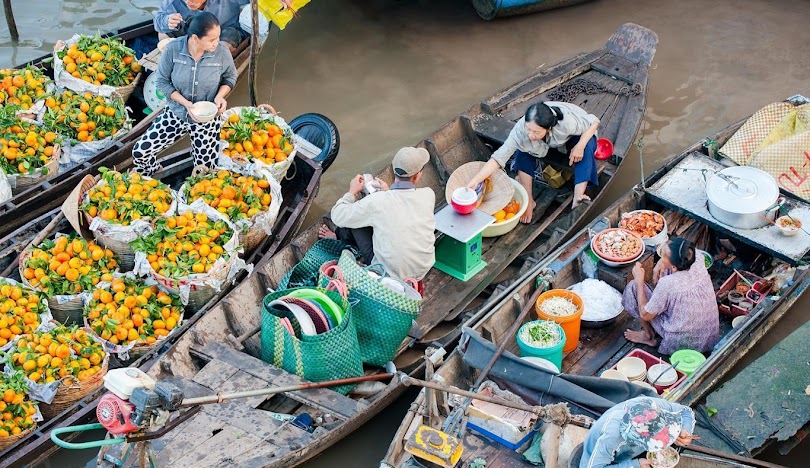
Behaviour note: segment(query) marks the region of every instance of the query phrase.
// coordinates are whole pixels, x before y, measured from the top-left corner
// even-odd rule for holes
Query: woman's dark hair
[[[187,30],[187,35],[195,35],[200,38],[204,36],[215,26],[220,26],[220,22],[214,14],[202,11],[195,14],[189,22]]]
[[[541,127],[548,130],[555,126],[560,121],[564,118],[563,114],[560,108],[555,106],[553,107],[549,106],[544,103],[534,103],[526,110],[525,117],[525,122],[532,122]]]
[[[696,255],[694,243],[682,238],[676,237],[669,240],[668,244],[670,252],[670,263],[680,271],[688,270],[693,265]]]

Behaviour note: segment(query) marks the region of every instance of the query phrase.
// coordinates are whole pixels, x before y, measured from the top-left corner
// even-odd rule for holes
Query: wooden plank
[[[235,372],[226,380],[219,385],[216,389],[218,393],[227,393],[244,391],[265,388],[267,384],[257,379],[253,376],[247,373],[234,368]],[[238,400],[239,403],[252,408],[257,408],[269,397],[265,396],[255,396],[253,397]],[[205,367],[213,363],[220,363],[226,366],[233,367],[218,360],[214,360]]]
[[[241,454],[262,444],[262,440],[232,426],[225,424],[221,430],[206,441],[204,445],[194,450],[186,450],[181,457],[166,461],[159,465],[173,468],[196,468],[204,466],[222,466],[228,464],[230,456]]]
[[[619,28],[609,39],[605,47],[609,51],[614,54],[621,56],[632,62],[650,66],[657,47],[658,39],[657,35],[652,31],[639,25],[631,23],[626,23]]]
[[[502,117],[491,115],[482,115],[475,123],[474,128],[477,135],[487,141],[495,144],[499,146],[505,142],[515,124],[514,122]]]
[[[432,140],[427,139],[424,141],[426,150],[428,151],[430,157],[430,161],[437,173],[439,181],[442,186],[446,185],[450,175],[439,155],[439,152]]]
[[[624,58],[610,53],[612,54],[606,54],[591,64],[592,69],[626,83],[630,85],[634,84],[636,78],[636,69],[638,65]]]
[[[218,359],[235,366],[255,377],[276,386],[299,385],[307,382],[303,379],[267,364],[260,360],[247,354],[239,352],[221,343],[212,343],[202,349],[191,348],[201,356],[207,356],[211,359]],[[362,409],[366,405],[345,396],[327,389],[312,389],[303,391],[289,392],[287,396],[315,408],[330,412],[347,419]]]
[[[298,450],[314,442],[312,435],[305,431],[287,422],[278,421],[265,411],[252,408],[237,401],[218,405],[208,405],[202,410],[207,414],[243,431],[261,439],[269,441],[282,448],[282,452],[289,450]],[[314,418],[317,413],[310,409],[309,414]]]
[[[156,453],[156,460],[159,466],[169,466],[170,461],[179,459],[190,452],[195,452],[198,447],[208,447],[208,441],[218,432],[225,428],[225,423],[204,413],[198,413],[189,420],[190,424],[187,424],[182,432],[178,432],[171,442],[166,444],[164,448]]]
[[[268,442],[264,442],[256,447],[254,449],[232,457],[230,464],[242,468],[263,468],[269,465],[282,456],[283,451],[273,444]]]
[[[226,381],[239,371],[239,369],[227,363],[217,360],[213,360],[205,365],[193,378],[194,382],[214,390],[219,388]]]

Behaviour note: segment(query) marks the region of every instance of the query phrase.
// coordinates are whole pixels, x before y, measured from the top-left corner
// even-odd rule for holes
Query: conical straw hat
[[[489,177],[492,183],[492,190],[485,194],[481,204],[478,209],[486,213],[491,215],[505,207],[514,196],[515,189],[510,181],[508,176],[504,171],[499,169]],[[453,191],[458,188],[465,187],[473,177],[485,164],[485,162],[475,161],[464,164],[456,169],[449,178],[447,183],[445,192],[447,203],[450,204]]]
[[[79,208],[81,204],[84,193],[95,185],[97,181],[93,176],[86,175],[82,180],[69,195],[62,206],[62,211],[73,228],[86,239],[93,239],[93,235],[88,226]]]

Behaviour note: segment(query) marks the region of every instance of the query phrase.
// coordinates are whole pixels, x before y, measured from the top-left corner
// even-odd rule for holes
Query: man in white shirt
[[[431,188],[415,188],[422,176],[422,169],[429,160],[429,153],[423,148],[405,147],[397,152],[392,162],[395,181],[390,188],[381,179],[375,179],[379,190],[360,199],[358,197],[367,181],[360,174],[353,178],[347,193],[337,201],[331,212],[331,219],[338,228],[335,233],[323,225],[319,232],[320,237],[337,238],[359,249],[366,263],[380,263],[385,267],[388,274],[401,279],[411,278],[421,280],[434,264],[435,221],[434,217],[435,195]]]

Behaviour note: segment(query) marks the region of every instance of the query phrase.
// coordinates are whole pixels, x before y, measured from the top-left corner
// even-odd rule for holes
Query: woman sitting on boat
[[[576,208],[581,202],[591,200],[585,193],[588,183],[598,186],[598,176],[594,155],[596,148],[596,134],[600,121],[596,116],[573,104],[549,101],[544,103],[537,103],[530,106],[523,117],[515,125],[503,145],[493,153],[489,161],[469,183],[468,187],[473,189],[497,170],[505,167],[510,157],[514,155],[512,168],[517,171],[517,179],[530,195],[530,205],[520,220],[523,223],[531,223],[535,203],[532,199],[532,185],[537,165],[537,159],[556,153],[568,156],[568,164],[574,167],[574,181],[575,187],[572,208]]]
[[[583,444],[583,452],[579,464],[580,468],[623,467],[634,467],[649,468],[653,466],[647,458],[638,458],[646,452],[658,452],[672,445],[685,446],[690,445],[695,424],[694,412],[688,407],[658,398],[646,397],[637,397],[616,405],[605,412],[592,426]]]
[[[239,17],[242,7],[250,3],[250,0],[164,0],[154,18],[154,26],[160,40],[169,37],[182,37],[187,34],[190,21],[197,13],[202,11],[211,13],[219,20],[221,27],[220,40],[224,42],[232,53],[237,49],[241,42],[249,37],[248,33],[241,29],[239,22]]]
[[[188,35],[169,44],[161,55],[156,82],[158,89],[168,97],[167,104],[133,148],[133,158],[136,169],[144,175],[151,175],[159,170],[156,155],[185,135],[190,133],[194,166],[216,167],[220,134],[222,122],[218,117],[206,122],[198,122],[190,110],[195,102],[212,101],[220,113],[227,109],[225,97],[236,84],[237,72],[232,58],[226,46],[219,42],[220,23],[212,13],[202,12],[192,18],[188,28]]]
[[[681,238],[673,238],[659,246],[657,251],[660,258],[653,271],[654,290],[644,282],[645,272],[640,263],[636,263],[633,269],[634,280],[625,287],[622,303],[625,310],[641,321],[642,331],[625,330],[625,338],[631,342],[653,346],[657,345],[656,334],[661,335],[660,353],[669,355],[681,349],[692,349],[702,352],[710,352],[719,339],[719,317],[712,281],[703,261],[696,261],[695,248],[691,242]]]

